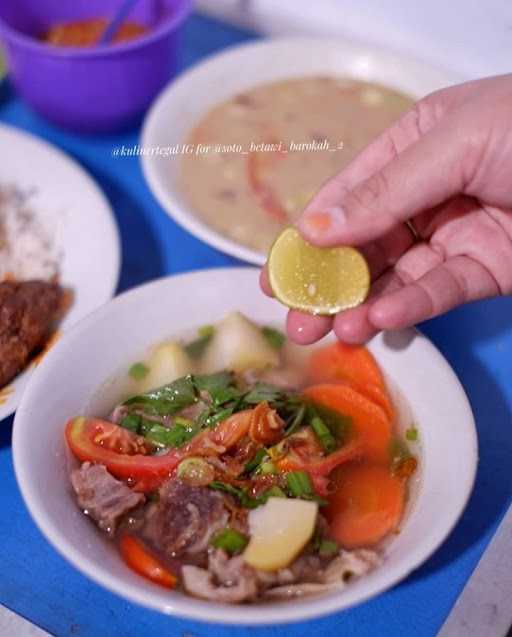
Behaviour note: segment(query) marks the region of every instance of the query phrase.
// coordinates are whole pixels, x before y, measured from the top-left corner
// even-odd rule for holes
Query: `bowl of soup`
[[[454,75],[379,48],[342,39],[284,38],[239,46],[208,59],[183,75],[163,92],[147,115],[142,135],[142,167],[150,188],[168,214],[192,233],[213,246],[236,257],[257,264],[264,264],[266,252],[281,229],[295,222],[309,200],[325,181],[344,168],[358,152],[409,108],[416,99],[456,81]]]
[[[257,293],[257,270],[239,269],[205,271],[166,278],[126,293],[94,313],[62,338],[39,365],[18,409],[14,426],[14,460],[17,479],[28,509],[46,538],[68,561],[99,584],[133,602],[173,615],[234,624],[271,624],[296,621],[347,608],[391,587],[426,560],[448,535],[465,506],[473,484],[477,455],[474,423],[467,397],[449,365],[427,339],[413,329],[375,338],[367,348],[345,346],[328,337],[313,347],[290,344],[283,331],[285,312],[279,305]]]

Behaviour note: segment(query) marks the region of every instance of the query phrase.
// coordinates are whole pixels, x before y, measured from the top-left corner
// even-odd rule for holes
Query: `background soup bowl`
[[[143,128],[141,146],[148,149],[171,148],[184,143],[189,133],[212,108],[240,93],[251,89],[258,85],[294,78],[321,76],[345,77],[367,82],[374,82],[404,93],[416,99],[438,89],[462,81],[457,75],[395,52],[371,44],[358,42],[343,38],[290,37],[265,40],[233,47],[207,59],[180,76],[162,92],[147,114]],[[177,222],[194,235],[216,248],[239,259],[258,265],[265,264],[266,255],[244,245],[212,228],[190,205],[180,189],[180,155],[149,153],[141,157],[144,174],[150,188],[164,210]]]
[[[221,319],[227,311],[238,309],[259,323],[283,324],[285,309],[257,292],[257,270],[241,269],[211,270],[162,279],[126,293],[99,309],[69,332],[50,352],[33,376],[16,415],[13,441],[16,476],[29,511],[42,532],[58,551],[77,568],[98,583],[129,600],[166,613],[212,622],[239,624],[264,624],[296,621],[343,609],[373,596],[398,582],[426,559],[449,533],[464,508],[473,484],[477,453],[473,417],[463,389],[445,360],[423,335],[411,330],[373,339],[370,348],[384,369],[392,387],[398,387],[409,403],[422,441],[421,473],[400,533],[386,545],[384,565],[340,591],[312,598],[268,604],[233,606],[206,602],[161,588],[140,577],[125,566],[115,549],[77,508],[70,488],[68,458],[63,439],[64,424],[72,416],[85,413],[92,414],[99,406],[98,389],[104,396],[115,375],[125,374],[130,363],[143,357],[149,346],[163,339]]]
[[[192,0],[146,0],[137,3],[127,18],[149,27],[149,34],[128,42],[84,48],[52,46],[37,40],[55,23],[112,16],[120,0],[74,0],[70,2],[59,0],[3,0],[0,4],[0,39],[5,45],[8,66],[14,85],[21,96],[38,112],[57,124],[83,132],[108,131],[128,125],[148,107],[153,98],[176,70],[179,41],[179,28],[190,11]]]

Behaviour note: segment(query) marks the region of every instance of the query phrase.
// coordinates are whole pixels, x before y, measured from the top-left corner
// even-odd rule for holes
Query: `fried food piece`
[[[48,335],[49,330],[59,311],[63,293],[61,288],[58,284],[41,281],[33,281],[21,282],[5,281],[0,283],[0,387],[5,385],[26,366],[31,355],[37,348],[41,346]]]

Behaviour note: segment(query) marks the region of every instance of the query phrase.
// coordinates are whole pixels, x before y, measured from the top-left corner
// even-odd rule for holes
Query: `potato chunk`
[[[157,345],[146,364],[149,368],[149,372],[145,378],[141,380],[138,386],[140,391],[147,391],[172,382],[177,379],[191,373],[194,373],[194,363],[180,344],[174,341],[168,341]]]
[[[268,342],[262,334],[260,327],[250,321],[238,312],[232,312],[216,325],[215,333],[205,353],[201,369],[205,373],[212,373],[224,369],[242,372],[248,369],[261,369],[278,366],[280,362],[279,352],[270,346]]]
[[[250,540],[243,554],[245,562],[254,568],[265,571],[274,571],[287,566],[295,559],[311,538],[314,532],[318,509],[318,503],[296,499],[272,498],[271,496],[265,505],[251,511],[249,515]]]

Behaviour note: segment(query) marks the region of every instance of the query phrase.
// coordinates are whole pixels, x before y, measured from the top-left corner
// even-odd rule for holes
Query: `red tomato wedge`
[[[362,464],[357,463],[340,467],[334,472],[333,479],[336,489],[329,499],[330,503],[325,513],[330,525],[330,530],[334,538],[345,548],[351,549],[376,544],[388,534],[397,528],[402,515],[405,498],[405,481],[391,474],[387,466],[374,464]]]
[[[385,384],[382,374],[372,354],[364,346],[356,346],[337,342],[314,351],[309,361],[308,375],[312,382],[317,383],[340,381],[348,384],[384,409],[390,420],[394,419],[394,411]]]
[[[304,389],[303,395],[309,398],[312,402],[330,409],[351,418],[353,423],[355,439],[363,443],[366,456],[374,460],[385,461],[389,460],[389,448],[391,440],[392,430],[391,422],[383,409],[365,396],[350,386],[343,384],[324,383]]]
[[[126,564],[133,570],[139,574],[155,583],[167,588],[175,588],[178,579],[157,559],[147,551],[143,543],[133,536],[124,533],[119,543],[120,552]]]
[[[168,478],[183,456],[176,450],[172,450],[164,454],[155,456],[147,455],[149,450],[143,438],[134,434],[127,430],[105,420],[81,417],[75,417],[68,422],[65,429],[65,435],[69,448],[80,461],[87,461],[103,464],[113,476],[127,480],[132,480],[136,483],[135,490],[148,491],[156,489],[164,480]]]
[[[308,461],[297,458],[292,455],[288,455],[276,462],[279,469],[283,471],[291,471],[302,470],[306,471],[312,476],[327,476],[339,465],[361,457],[364,452],[362,444],[355,439],[327,456],[320,458],[312,458]]]
[[[273,164],[277,159],[287,157],[282,153],[276,153],[252,152],[248,154],[247,163],[247,176],[249,186],[253,194],[264,211],[271,217],[277,221],[283,223],[288,222],[288,216],[286,211],[279,201],[272,189],[264,180],[264,174],[267,170],[270,172]]]
[[[352,460],[360,458],[365,449],[359,441],[352,441],[325,457],[314,457],[309,460],[302,459],[292,452],[276,462],[278,469],[283,472],[294,471],[304,471],[309,474],[315,490],[320,496],[326,496],[329,492],[329,474],[339,466]]]

